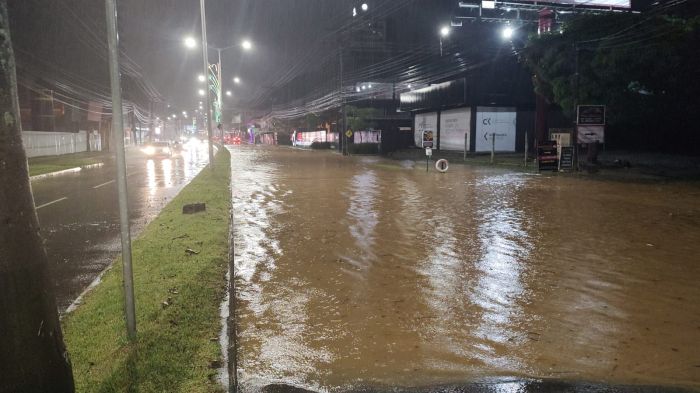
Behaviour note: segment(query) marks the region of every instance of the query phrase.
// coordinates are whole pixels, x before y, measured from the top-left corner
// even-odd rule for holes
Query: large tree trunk
[[[39,226],[30,185],[26,156],[22,144],[14,58],[11,43],[6,0],[0,0],[0,336],[0,392],[74,392],[70,361],[63,341],[46,252],[39,234]]]

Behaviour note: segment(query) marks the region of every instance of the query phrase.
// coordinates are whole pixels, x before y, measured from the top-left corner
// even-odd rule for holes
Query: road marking
[[[40,205],[36,207],[37,210],[42,208],[59,202],[64,200],[68,199],[67,197],[63,197],[56,200]]]
[[[94,186],[93,189],[96,189],[112,183],[116,181],[115,180],[111,180],[109,181],[108,181],[104,183]]]

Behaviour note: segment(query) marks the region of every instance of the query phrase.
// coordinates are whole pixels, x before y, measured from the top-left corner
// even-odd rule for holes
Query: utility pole
[[[208,138],[209,164],[211,169],[214,169],[214,156],[212,136],[212,128],[211,124],[212,118],[211,102],[210,97],[210,92],[207,85],[205,97],[206,111],[206,115],[205,119],[207,128]],[[203,71],[205,76],[209,76],[208,67],[208,53],[206,29],[206,21],[205,0],[200,0],[201,25],[202,35],[202,42],[201,42],[203,61]]]
[[[217,122],[217,128],[218,124],[222,123],[223,113],[222,84],[223,86],[222,75],[222,65],[221,56],[222,50],[221,48],[217,48],[218,59],[217,70],[218,86],[217,91],[218,111],[218,115],[216,120]],[[221,140],[223,140],[223,127],[221,130]]]
[[[340,81],[339,92],[341,100],[341,109],[343,118],[339,138],[339,146],[344,156],[347,143],[345,133],[347,129],[347,123],[346,106],[344,90],[344,74],[343,51],[343,43],[341,37],[339,58],[340,72]]]
[[[123,113],[120,79],[117,25],[117,13],[115,0],[105,0],[107,24],[107,36],[112,99],[112,121],[116,147],[118,197],[120,220],[123,269],[123,279],[125,302],[125,309],[127,329],[127,334],[130,341],[136,341],[136,326],[132,263],[130,228],[127,200],[126,168],[124,142]]]
[[[152,141],[152,135],[154,134],[154,130],[153,111],[153,100],[149,100],[149,141]],[[143,143],[143,139],[141,136],[141,143]]]

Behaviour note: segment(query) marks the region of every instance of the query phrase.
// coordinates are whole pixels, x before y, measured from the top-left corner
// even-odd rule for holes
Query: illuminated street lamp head
[[[510,26],[506,26],[502,31],[502,37],[507,40],[511,39],[514,33],[514,29]]]
[[[236,77],[233,78],[234,83],[239,84],[240,82],[240,78],[236,76]]]
[[[198,92],[198,93],[200,96],[204,96],[205,95],[205,91],[203,89],[199,89]]]
[[[184,44],[187,48],[191,49],[196,47],[197,46],[197,42],[196,41],[193,37],[189,36],[184,39]]]
[[[177,118],[177,116],[178,115],[174,114],[172,116],[173,119]]]
[[[442,26],[440,30],[440,34],[442,37],[446,37],[449,36],[450,32],[450,28],[447,26]]]
[[[241,45],[244,50],[250,50],[252,47],[252,43],[248,40],[246,39],[241,42]]]
[[[204,82],[206,79],[204,75],[200,74],[199,73],[198,77],[197,77],[200,82]]]
[[[226,91],[226,95],[228,96],[232,96],[232,92],[229,90],[230,91]]]
[[[361,6],[362,11],[368,11],[368,5],[367,3],[363,3]]]

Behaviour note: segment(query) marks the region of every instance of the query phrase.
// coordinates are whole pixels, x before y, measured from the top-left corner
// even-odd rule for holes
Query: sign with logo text
[[[577,108],[577,125],[605,125],[606,106],[602,105],[579,105]]]
[[[423,133],[423,139],[422,146],[425,148],[432,148],[433,146],[433,131],[431,130],[424,130]]]

